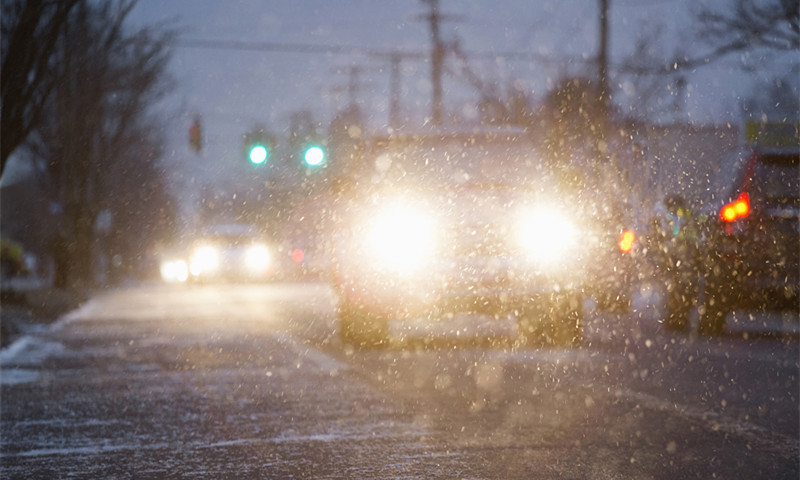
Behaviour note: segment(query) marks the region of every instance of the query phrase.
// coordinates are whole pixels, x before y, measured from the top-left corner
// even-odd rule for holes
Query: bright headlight
[[[188,278],[188,267],[185,261],[181,260],[162,261],[160,268],[162,279],[167,282],[185,282]]]
[[[193,275],[198,275],[204,272],[215,271],[218,267],[219,259],[217,250],[211,246],[202,246],[195,251],[191,259],[190,270]]]
[[[269,267],[271,258],[269,250],[266,246],[257,244],[249,247],[246,252],[246,258],[247,266],[251,271],[260,272],[264,271]]]
[[[397,271],[412,271],[423,265],[432,252],[434,239],[435,223],[430,216],[412,209],[399,206],[383,211],[367,232],[367,247],[373,261],[382,266]]]
[[[566,255],[577,247],[577,231],[573,224],[560,211],[549,209],[539,209],[528,212],[521,216],[519,227],[519,241],[532,260],[539,264],[550,265],[562,263],[568,259]]]

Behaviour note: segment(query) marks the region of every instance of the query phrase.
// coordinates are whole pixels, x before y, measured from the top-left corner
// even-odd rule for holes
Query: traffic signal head
[[[276,142],[274,137],[262,127],[256,127],[243,136],[244,144],[244,148],[243,153],[247,160],[253,165],[263,165],[268,162],[275,148]]]
[[[251,163],[258,165],[262,164],[266,162],[269,156],[269,150],[267,146],[259,143],[251,146],[248,153],[248,157]]]
[[[202,133],[202,125],[201,120],[199,116],[195,116],[192,124],[189,129],[189,139],[190,147],[196,152],[201,152],[203,144]]]
[[[325,150],[321,147],[317,145],[311,145],[305,149],[303,157],[305,163],[310,166],[314,167],[322,165],[324,163],[326,155]]]

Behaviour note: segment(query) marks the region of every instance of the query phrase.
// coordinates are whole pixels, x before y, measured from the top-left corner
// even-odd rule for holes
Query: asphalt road
[[[796,317],[737,314],[729,335],[713,339],[661,331],[658,322],[661,312],[658,288],[643,287],[630,314],[601,313],[587,301],[587,331],[580,349],[518,348],[508,340],[514,329],[513,321],[461,316],[445,327],[416,322],[393,323],[394,345],[384,350],[352,350],[342,345],[336,331],[334,294],[323,284],[276,284],[253,286],[141,287],[105,292],[51,326],[28,335],[0,353],[2,396],[0,423],[0,478],[209,478],[464,478],[578,478],[607,479],[744,478],[797,479],[800,475],[799,351],[797,337],[763,333],[796,326]]]

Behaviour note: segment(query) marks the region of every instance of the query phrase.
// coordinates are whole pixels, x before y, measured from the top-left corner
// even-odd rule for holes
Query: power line
[[[360,55],[390,60],[396,62],[409,59],[420,61],[430,58],[430,53],[422,50],[379,48],[348,45],[327,45],[296,43],[243,41],[188,38],[175,40],[172,45],[178,48],[243,51],[266,53],[349,55]],[[498,60],[532,62],[547,66],[558,66],[583,63],[589,65],[595,65],[597,60],[594,56],[574,55],[557,55],[523,51],[461,51],[464,56],[475,59]],[[628,74],[649,75],[673,73],[676,69],[668,62],[656,67],[644,66],[638,67],[618,62],[609,61],[609,66],[614,68],[617,73]],[[698,61],[696,67],[717,70],[722,69],[711,62],[703,63]],[[777,67],[765,66],[758,69],[777,70]]]
[[[181,48],[282,53],[301,54],[360,55],[388,58],[397,58],[423,60],[430,57],[430,53],[422,50],[411,50],[367,47],[348,45],[329,45],[294,43],[190,39],[178,39],[172,44],[176,47]],[[563,64],[567,62],[593,62],[593,59],[588,59],[581,55],[551,55],[532,52],[516,51],[464,51],[465,55],[476,58],[539,62],[545,64]]]
[[[393,52],[398,52],[406,57],[424,58],[425,54],[420,51],[409,51],[381,49],[348,45],[328,45],[293,43],[215,40],[193,39],[180,39],[174,42],[174,46],[181,48],[246,51],[303,54],[361,55],[373,56],[388,55]]]

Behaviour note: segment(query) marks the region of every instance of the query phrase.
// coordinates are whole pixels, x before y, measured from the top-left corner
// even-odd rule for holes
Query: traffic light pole
[[[600,124],[598,143],[602,152],[604,145],[607,141],[608,133],[610,96],[610,92],[608,86],[608,59],[609,15],[610,11],[609,6],[609,0],[599,0],[599,14],[600,18],[599,27],[599,48],[597,61],[598,63],[598,87]]]

